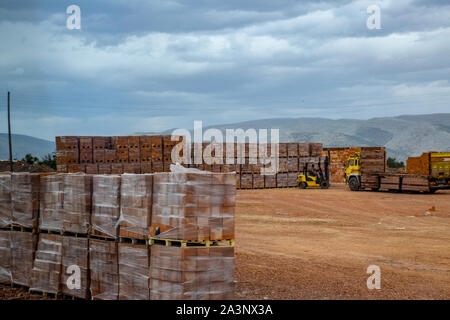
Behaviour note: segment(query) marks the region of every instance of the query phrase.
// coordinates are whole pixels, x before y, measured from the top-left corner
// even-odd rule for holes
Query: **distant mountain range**
[[[245,130],[251,128],[280,128],[280,142],[322,142],[325,147],[370,146],[386,146],[388,155],[404,161],[408,156],[416,156],[427,151],[450,151],[450,113],[446,114],[408,115],[393,117],[374,118],[367,120],[361,120],[345,119],[333,120],[321,118],[279,118],[250,121],[214,126],[213,127],[221,130],[241,128]],[[173,130],[167,130],[164,134],[170,134]]]
[[[409,115],[393,117],[374,118],[367,120],[360,120],[344,119],[334,120],[319,118],[300,118],[292,119],[286,118],[266,119],[214,126],[213,127],[221,130],[241,128],[245,130],[251,128],[260,129],[280,128],[280,142],[322,142],[325,147],[370,146],[386,146],[389,156],[404,160],[410,156],[415,156],[427,151],[445,151],[450,152],[450,113],[445,114]],[[15,134],[12,139],[14,158],[20,159],[29,153],[40,158],[47,154],[55,151],[55,142],[35,138],[30,136]],[[0,159],[9,159],[7,134],[0,133]],[[160,133],[169,134],[174,130],[168,130]],[[205,127],[204,130],[211,127]]]
[[[27,135],[13,134],[12,136],[12,140],[13,158],[20,160],[28,153],[32,154],[32,155],[41,159],[44,156],[50,153],[55,152],[55,142],[50,141],[32,137]],[[9,159],[9,155],[8,136],[6,133],[0,133],[0,160],[5,160]]]

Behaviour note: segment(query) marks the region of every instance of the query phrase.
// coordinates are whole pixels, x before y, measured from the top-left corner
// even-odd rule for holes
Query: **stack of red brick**
[[[177,173],[106,175],[72,174],[37,175],[29,174],[0,174],[0,282],[19,284],[28,287],[32,291],[67,295],[87,299],[195,299],[232,298],[234,290],[233,283],[234,259],[234,217],[235,183],[234,174],[224,174],[179,172]],[[20,213],[15,219],[13,207]],[[184,247],[187,243],[196,247]],[[37,193],[37,198],[29,194]]]

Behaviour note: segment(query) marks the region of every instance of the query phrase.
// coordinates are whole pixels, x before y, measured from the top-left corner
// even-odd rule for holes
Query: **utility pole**
[[[10,171],[13,172],[13,166],[12,149],[11,134],[10,115],[10,92],[8,91],[7,103],[8,105],[8,130],[9,148],[9,153],[10,167]]]

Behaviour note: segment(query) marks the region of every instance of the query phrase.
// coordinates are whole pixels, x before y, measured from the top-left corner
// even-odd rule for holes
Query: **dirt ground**
[[[450,299],[450,191],[440,191],[435,194],[402,194],[378,192],[350,192],[342,185],[334,185],[328,190],[272,189],[250,190],[239,190],[237,196],[236,226],[236,299]],[[40,299],[45,298],[30,294],[24,289],[15,289],[0,285],[0,299]],[[380,266],[381,273],[381,290],[368,290],[366,283],[369,276],[366,272],[368,265]]]
[[[273,189],[249,190],[238,190],[236,221],[236,298],[243,299],[450,299],[450,191],[439,191],[435,194],[402,194],[378,192],[350,192],[343,184],[334,186],[328,190]],[[369,276],[366,272],[369,265],[377,265],[381,271],[381,290],[369,290],[366,283]]]

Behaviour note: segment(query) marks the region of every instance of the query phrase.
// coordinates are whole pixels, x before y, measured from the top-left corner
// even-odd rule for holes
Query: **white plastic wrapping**
[[[150,262],[150,249],[145,245],[140,245],[120,243],[119,246],[119,256],[118,260],[119,264],[119,300],[148,300],[150,292],[149,288]]]
[[[4,228],[10,226],[12,219],[12,213],[11,190],[11,174],[6,173],[4,174],[0,174],[0,228]]]
[[[89,233],[90,225],[92,201],[92,176],[82,173],[80,174],[64,174],[64,192],[63,196],[64,200],[63,217],[63,227],[64,231],[74,233],[87,234]]]
[[[121,177],[121,188],[120,211],[119,226],[120,224],[120,236],[132,238],[148,238],[151,221],[152,193],[153,175],[149,174],[123,174]]]
[[[12,189],[11,193],[12,205],[12,220],[13,224],[28,228],[36,228],[38,223],[39,207],[39,196],[40,178],[39,174],[29,173],[13,173],[11,176],[11,183]]]
[[[90,288],[92,300],[117,300],[119,293],[119,282],[118,259],[118,250],[116,242],[90,239],[89,241],[90,265],[90,275],[91,279]]]
[[[12,280],[11,275],[11,259],[10,236],[10,231],[4,230],[0,230],[0,283],[10,284]]]
[[[38,245],[31,274],[31,281],[30,290],[58,294],[60,291],[61,261],[62,255],[62,235],[48,234],[41,233],[39,236]]]
[[[195,300],[218,299],[232,299],[234,294],[234,247],[211,247],[207,248],[177,247],[171,247],[154,245],[151,250],[151,268],[150,300]]]
[[[92,228],[91,232],[95,234],[116,238],[118,234],[118,222],[120,214],[120,189],[121,175],[93,175],[93,195],[92,202],[93,206],[92,211]]]
[[[63,248],[62,257],[62,264],[61,285],[62,291],[64,294],[79,298],[86,299],[90,298],[89,277],[89,238],[84,238],[64,236],[62,243]],[[79,288],[74,286],[73,279],[69,279],[75,273],[73,266],[80,268],[80,279]],[[69,288],[68,284],[68,280],[71,285]]]
[[[65,174],[54,174],[45,176],[40,178],[40,202],[39,225],[41,229],[61,231],[63,230],[63,222],[64,180]]]
[[[236,187],[235,173],[212,173],[193,169],[177,168],[176,172],[154,174],[151,236],[160,238],[196,241],[230,239],[234,238],[234,222]]]
[[[11,231],[11,270],[12,280],[14,284],[22,285],[29,287],[31,280],[31,273],[33,265],[34,256],[36,240],[36,235],[29,232],[25,232]]]

